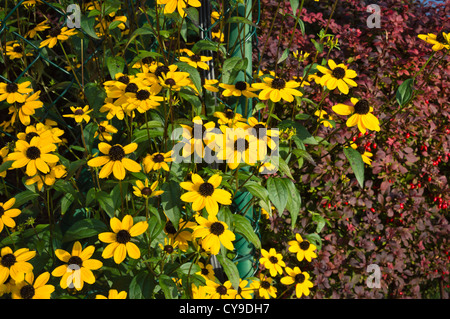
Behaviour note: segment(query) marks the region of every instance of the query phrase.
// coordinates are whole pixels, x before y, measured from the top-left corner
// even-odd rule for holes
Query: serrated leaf
[[[361,155],[358,151],[353,149],[354,148],[346,147],[348,148],[344,148],[344,153],[347,158],[348,159],[354,174],[358,182],[362,189],[364,186],[364,163]]]

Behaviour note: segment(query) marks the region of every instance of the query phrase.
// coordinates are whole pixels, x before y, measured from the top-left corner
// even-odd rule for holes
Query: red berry
[[[410,137],[410,133],[407,133],[406,136],[406,138],[409,138]]]
[[[400,203],[400,208],[403,209],[404,209],[404,204],[402,203]]]

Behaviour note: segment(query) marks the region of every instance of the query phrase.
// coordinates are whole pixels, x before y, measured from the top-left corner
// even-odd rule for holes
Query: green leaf
[[[280,156],[279,158],[278,156],[278,163],[280,171],[290,178],[293,179],[294,179],[292,175],[289,167],[285,160]]]
[[[304,126],[299,123],[289,120],[285,120],[278,124],[280,129],[293,128],[295,128],[296,132],[296,136],[305,144],[316,145],[318,144],[317,140],[312,136]]]
[[[107,67],[109,72],[112,79],[115,79],[115,75],[118,73],[123,73],[126,62],[124,58],[120,56],[116,56],[114,57],[108,57],[106,61]]]
[[[95,197],[99,203],[100,207],[107,213],[110,218],[114,217],[115,213],[115,209],[114,202],[110,195],[110,194],[107,193],[103,191],[98,191],[95,195]]]
[[[282,178],[276,177],[269,177],[267,180],[267,189],[269,194],[269,198],[272,203],[277,209],[280,217],[286,207],[288,200],[289,194],[289,190],[286,184]]]
[[[142,270],[131,280],[129,288],[129,299],[151,299],[156,283],[152,275],[146,270]]]
[[[159,284],[167,300],[168,299],[178,299],[178,290],[176,284],[172,279],[172,278],[164,274],[162,274],[159,278]]]
[[[217,259],[222,266],[224,271],[232,285],[233,288],[237,290],[239,286],[240,278],[239,272],[236,265],[229,259],[225,256],[218,254],[220,255],[216,255]]]
[[[269,201],[269,194],[266,188],[265,188],[260,184],[256,182],[252,181],[249,181],[245,183],[245,187],[252,195],[261,199],[268,203]]]
[[[61,200],[61,214],[64,215],[67,211],[75,199],[74,195],[70,193],[65,193]]]
[[[321,250],[322,244],[322,240],[320,236],[316,233],[311,233],[313,234],[308,234],[303,236],[302,235],[303,239],[309,240],[308,241],[316,246],[319,251]]]
[[[278,58],[277,64],[279,64],[285,60],[286,60],[289,55],[290,50],[289,49],[288,47],[287,50],[286,48],[279,59]]]
[[[364,186],[364,162],[363,162],[361,154],[356,150],[350,147],[346,147],[348,148],[344,148],[344,153],[347,158],[349,161],[354,174],[362,189]]]
[[[301,208],[301,197],[298,190],[297,189],[292,181],[292,180],[287,179],[283,179],[284,183],[285,183],[287,188],[288,188],[288,200],[286,205],[286,209],[290,212],[291,218],[291,227],[294,228]]]
[[[230,17],[226,22],[227,23],[242,23],[247,24],[256,28],[257,28],[257,25],[247,18],[239,16],[232,16],[234,17]]]
[[[161,189],[165,192],[161,196],[161,204],[164,211],[166,215],[173,224],[175,228],[178,228],[179,221],[181,216],[181,208],[183,204],[180,198],[181,196],[181,192],[180,187],[178,182],[172,181],[163,184]]]
[[[225,60],[223,64],[222,77],[222,83],[231,84],[233,83],[236,78],[237,74],[241,71],[246,69],[247,68],[248,60],[245,58],[240,57],[236,56],[237,57],[232,57]]]
[[[195,86],[200,96],[201,94],[202,96],[202,87],[200,74],[197,69],[191,66],[184,62],[178,62],[174,64],[181,70],[181,71],[189,73],[190,77],[190,78]]]
[[[95,31],[94,27],[97,23],[95,17],[95,16],[88,17],[84,16],[82,16],[80,25],[82,30],[91,37],[95,39],[100,39],[97,35]]]
[[[406,104],[410,99],[412,97],[413,91],[414,79],[410,78],[410,79],[405,80],[399,87],[396,93],[396,98],[398,103],[402,106]]]
[[[299,6],[299,0],[290,0],[290,4],[292,9],[293,14],[295,17],[298,8]]]
[[[261,243],[259,238],[255,233],[251,224],[248,218],[245,217],[237,214],[232,214],[233,225],[234,227],[234,232],[239,234],[241,235],[251,243],[255,246],[256,250],[261,248]]]
[[[294,155],[295,155],[299,158],[303,158],[305,159],[313,165],[315,166],[317,165],[313,158],[306,150],[298,149],[294,149],[293,151]]]
[[[183,264],[178,268],[177,273],[188,275],[192,275],[200,271],[202,269],[195,263],[191,262],[187,262]]]
[[[36,193],[29,190],[27,190],[17,194],[14,196],[16,200],[14,205],[15,207],[19,207],[26,203],[35,199],[38,197],[39,197],[39,193]]]
[[[215,42],[205,39],[204,39],[195,43],[193,47],[192,48],[192,52],[196,53],[194,54],[198,54],[202,51],[213,51],[217,52],[218,48],[218,44]]]
[[[76,222],[66,231],[63,237],[63,242],[68,242],[95,236],[102,232],[108,232],[108,227],[104,223],[99,220],[95,219],[84,219]]]

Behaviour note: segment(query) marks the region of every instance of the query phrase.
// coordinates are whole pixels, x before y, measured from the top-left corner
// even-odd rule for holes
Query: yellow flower
[[[26,37],[30,38],[34,38],[36,36],[37,32],[43,31],[50,28],[49,24],[48,26],[49,21],[47,19],[41,22],[32,29],[27,32],[25,36]]]
[[[0,149],[0,164],[1,166],[4,162],[8,161],[7,157],[9,150],[8,146],[4,146],[4,147]],[[6,177],[7,171],[8,170],[4,170],[6,171],[0,172],[0,177]]]
[[[110,289],[107,297],[99,294],[97,294],[95,299],[126,299],[127,295],[127,292],[125,291],[118,292],[116,289]]]
[[[36,175],[38,170],[45,174],[49,172],[50,168],[48,164],[53,164],[59,162],[59,157],[49,153],[56,150],[56,145],[48,142],[49,141],[36,136],[32,138],[29,143],[23,140],[17,140],[14,152],[8,155],[8,160],[12,160],[14,161],[11,166],[13,168],[21,168],[26,166],[26,173],[28,176],[32,176]]]
[[[345,104],[338,104],[332,107],[334,112],[340,115],[352,115],[348,119],[346,123],[347,127],[352,127],[357,125],[360,132],[364,134],[367,129],[376,131],[380,131],[379,121],[372,113],[374,108],[370,106],[367,100],[363,99],[351,98],[351,102],[354,106],[350,106]]]
[[[140,113],[144,113],[151,109],[156,109],[160,104],[159,102],[163,101],[165,97],[155,95],[155,93],[150,87],[142,85],[138,85],[138,88],[136,92],[130,92],[124,94],[129,97],[125,106],[128,113],[136,108]]]
[[[262,258],[261,256],[260,261],[260,262],[265,268],[269,270],[271,277],[275,277],[278,273],[281,274],[283,273],[283,267],[286,267],[286,265],[281,254],[277,253],[275,249],[271,247],[268,253],[266,249],[261,249]]]
[[[320,80],[320,84],[327,87],[330,91],[335,89],[336,87],[344,94],[349,94],[349,86],[357,87],[357,83],[353,79],[358,75],[355,71],[347,68],[347,66],[341,63],[337,65],[332,59],[329,59],[328,62],[329,69],[320,65],[316,67],[320,72],[324,74]]]
[[[235,299],[252,299],[254,290],[253,286],[250,286],[248,280],[244,280],[240,278],[239,286],[238,287],[236,296],[235,294]]]
[[[139,259],[141,255],[139,248],[130,240],[134,237],[136,237],[144,233],[148,227],[147,221],[143,221],[139,222],[134,225],[133,219],[131,215],[125,215],[121,222],[118,218],[114,217],[110,220],[110,225],[113,232],[105,232],[98,235],[99,240],[108,244],[105,248],[101,256],[106,259],[113,257],[116,264],[119,264],[128,256],[133,259]]]
[[[309,262],[311,262],[312,258],[316,258],[317,256],[315,252],[313,251],[317,249],[315,245],[306,240],[303,240],[300,234],[297,233],[295,236],[296,240],[290,241],[288,242],[289,246],[289,251],[297,254],[297,257],[298,261],[303,261],[301,260],[305,259]]]
[[[226,89],[222,92],[223,96],[229,97],[232,96],[240,97],[242,95],[248,98],[258,97],[258,95],[252,92],[257,91],[257,89],[255,88],[243,81],[238,81],[233,85],[222,83],[219,84],[219,87]]]
[[[50,172],[47,174],[43,174],[45,175],[38,174],[32,177],[27,179],[25,183],[27,185],[31,185],[37,183],[37,188],[40,192],[41,191],[44,185],[44,184],[48,186],[54,185],[57,179],[63,178],[67,174],[66,167],[63,165],[57,165],[50,163],[49,162]]]
[[[89,160],[87,164],[92,167],[96,167],[103,166],[99,173],[99,178],[106,178],[112,173],[117,180],[122,180],[125,178],[127,170],[131,172],[138,172],[141,170],[141,166],[135,161],[124,156],[133,152],[137,149],[138,145],[136,143],[132,143],[125,146],[124,147],[118,144],[112,146],[106,143],[102,142],[98,146],[101,153],[106,155],[95,157]]]
[[[201,243],[202,247],[205,251],[209,252],[214,255],[218,255],[221,245],[222,245],[229,250],[234,250],[234,246],[232,242],[235,240],[235,234],[228,229],[228,225],[224,222],[218,220],[214,215],[210,215],[207,219],[201,216],[197,216],[196,220],[199,225],[195,228],[192,234],[192,238],[200,238],[202,239]]]
[[[181,200],[185,202],[192,202],[192,209],[195,211],[199,211],[205,208],[210,216],[216,216],[219,210],[218,203],[225,205],[231,205],[231,194],[225,190],[218,188],[222,181],[222,177],[218,174],[211,176],[206,183],[199,174],[192,173],[191,178],[192,182],[181,182],[179,186],[188,191],[181,196]]]
[[[374,156],[373,155],[372,153],[367,151],[363,148],[361,156],[363,161],[364,162],[370,166],[371,166],[372,159],[370,157]],[[351,143],[350,145],[353,149],[358,150],[358,146],[354,143]]]
[[[98,136],[100,141],[104,141],[111,142],[112,138],[112,134],[118,133],[118,129],[113,126],[107,121],[103,121],[99,123],[97,131],[94,134],[94,138]]]
[[[255,281],[253,286],[255,290],[256,289],[257,289],[259,296],[265,299],[276,298],[277,290],[277,289],[274,285],[274,281],[271,277],[267,277],[267,276],[261,273],[259,276],[259,281]]]
[[[303,51],[298,52],[298,50],[296,50],[293,54],[294,58],[300,62],[302,62],[306,60],[310,55],[310,54],[306,52],[304,54]]]
[[[330,120],[333,120],[333,117],[323,110],[318,110],[313,114],[318,117],[318,121],[320,121],[325,127],[329,127],[332,128],[333,126]]]
[[[231,282],[229,280],[222,284],[211,280],[206,280],[205,292],[210,295],[210,299],[234,299],[237,293],[237,291],[236,290],[232,288]]]
[[[24,55],[24,50],[23,46],[19,43],[17,42],[13,42],[15,43],[10,43],[10,45],[7,44],[6,47],[6,54],[11,60],[15,59],[19,59],[23,57]]]
[[[185,251],[190,247],[188,242],[192,240],[192,230],[198,225],[194,222],[184,221],[181,217],[178,224],[178,228],[175,228],[172,222],[167,218],[166,224],[164,228],[164,231],[166,235],[170,240],[178,242],[178,246],[180,250]]]
[[[68,38],[76,34],[78,30],[74,29],[69,29],[66,27],[61,28],[57,27],[53,27],[49,32],[49,35],[48,35],[46,40],[42,41],[40,45],[40,48],[47,46],[50,48],[52,48],[57,44],[58,40],[62,42],[68,40]]]
[[[199,262],[197,263],[200,268],[200,271],[195,274],[200,275],[204,278],[213,281],[217,278],[215,278],[215,274],[213,268],[214,267],[210,264],[208,264],[206,265],[201,262]]]
[[[188,55],[188,57],[181,56],[179,59],[181,62],[185,62],[189,64],[191,66],[195,68],[201,68],[199,69],[209,70],[209,67],[207,63],[204,63],[213,59],[212,58],[212,57],[203,56],[196,54],[193,52],[189,50],[185,50],[185,51]]]
[[[30,81],[26,81],[18,84],[12,82],[7,84],[5,83],[0,83],[0,101],[6,100],[8,104],[13,104],[14,102],[23,103],[25,102],[28,93],[32,93],[33,89],[29,87],[32,83]]]
[[[149,188],[149,182],[147,178],[146,178],[144,184],[142,181],[138,180],[136,182],[136,186],[133,186],[134,194],[135,196],[140,197],[149,198],[161,195],[164,191],[155,191],[158,185],[158,181],[155,181]]]
[[[282,99],[288,102],[294,102],[294,96],[302,96],[303,94],[295,88],[299,87],[299,83],[293,80],[287,81],[281,78],[277,77],[274,78],[267,76],[263,78],[264,82],[260,83],[253,83],[252,87],[257,89],[262,90],[257,97],[261,100],[270,100],[274,102],[278,102]]]
[[[10,199],[4,203],[0,203],[0,234],[3,229],[5,225],[10,228],[14,228],[16,225],[15,221],[12,219],[14,218],[21,214],[21,213],[20,209],[15,208],[11,208],[14,206],[16,199],[12,198]]]
[[[185,9],[187,5],[189,5],[195,7],[200,7],[202,3],[198,0],[157,0],[157,4],[161,5],[165,5],[164,9],[164,13],[167,14],[173,13],[177,8],[179,14],[183,17],[185,14]]]
[[[221,112],[215,112],[213,115],[218,118],[218,124],[223,125],[227,125],[230,127],[235,127],[238,122],[245,122],[245,118],[240,114],[236,113],[232,110],[228,108]]]
[[[31,251],[27,248],[22,248],[17,250],[13,253],[12,249],[6,246],[0,250],[0,283],[4,283],[10,275],[15,282],[23,281],[26,273],[32,272],[33,266],[27,262],[36,255],[36,251]]]
[[[170,151],[166,153],[161,153],[157,152],[152,154],[147,154],[142,163],[144,167],[144,172],[148,173],[153,170],[158,170],[162,168],[166,171],[170,171],[168,164],[166,164],[173,161],[172,154],[173,151]]]
[[[44,103],[39,100],[39,96],[41,91],[38,91],[33,94],[27,97],[23,103],[19,103],[17,102],[9,108],[9,114],[13,114],[11,120],[14,123],[16,119],[16,114],[17,114],[21,123],[26,126],[30,125],[30,116],[35,115],[35,110],[42,107]]]
[[[182,151],[182,156],[187,157],[191,155],[195,152],[195,155],[203,159],[205,155],[205,146],[209,146],[212,150],[214,147],[213,143],[215,136],[215,123],[212,121],[206,122],[204,123],[200,116],[195,116],[192,121],[192,125],[179,124],[184,129],[182,134],[183,140],[179,142],[184,144]]]
[[[48,285],[47,283],[50,278],[50,272],[45,272],[40,275],[34,281],[34,275],[31,271],[25,275],[25,280],[17,283],[13,287],[11,293],[12,299],[50,299],[52,292],[54,292],[55,288],[53,285]]]
[[[90,121],[90,117],[88,114],[94,110],[90,109],[89,110],[89,105],[85,105],[84,107],[77,107],[71,106],[70,108],[73,113],[74,114],[66,114],[62,116],[75,119],[76,123],[80,123],[84,121],[87,123]]]
[[[175,248],[177,248],[179,243],[177,242],[179,241],[174,241],[169,238],[164,238],[164,245],[160,243],[159,245],[162,251],[169,255],[173,254],[175,252]]]
[[[166,88],[174,91],[178,91],[182,88],[190,85],[191,84],[191,80],[189,78],[189,73],[185,72],[177,71],[169,71],[166,73],[162,73],[159,77],[159,79],[160,85]]]
[[[38,137],[43,141],[50,143],[55,143],[56,141],[53,135],[51,130],[45,125],[41,123],[37,123],[36,125],[30,125],[25,128],[25,132],[21,132],[16,135],[19,140],[23,140],[29,143],[30,143],[32,138],[34,137]]]
[[[103,265],[101,261],[91,258],[95,250],[95,246],[91,245],[83,249],[80,242],[76,241],[74,244],[70,253],[62,249],[56,249],[55,251],[56,257],[64,263],[64,264],[57,267],[52,271],[52,276],[57,277],[61,277],[60,283],[61,289],[74,288],[80,291],[83,287],[85,282],[89,284],[95,283],[95,277],[92,271],[100,269]]]
[[[431,33],[426,34],[420,34],[418,35],[419,39],[425,41],[430,44],[433,44],[432,49],[434,51],[438,51],[444,49],[444,48],[448,50],[450,49],[450,32],[446,32],[442,31],[435,35]]]
[[[289,267],[286,267],[286,271],[288,276],[281,278],[280,282],[285,285],[290,285],[295,284],[296,290],[296,295],[298,299],[303,295],[308,296],[310,293],[310,289],[308,289],[313,287],[313,282],[309,281],[310,275],[306,272],[301,272],[300,268],[295,266],[293,270]]]

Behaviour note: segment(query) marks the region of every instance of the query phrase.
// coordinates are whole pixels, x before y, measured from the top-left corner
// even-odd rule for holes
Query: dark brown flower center
[[[122,160],[125,156],[125,152],[122,146],[119,145],[115,145],[111,147],[109,151],[109,156],[112,161],[118,161]]]
[[[30,146],[26,151],[26,155],[29,159],[34,160],[40,157],[41,153],[39,149],[40,148],[38,148],[34,146]]]
[[[238,81],[235,85],[235,87],[236,89],[241,91],[246,90],[247,86],[247,84],[246,83],[242,81]]]
[[[370,111],[370,107],[368,101],[364,99],[361,99],[354,105],[355,113],[363,115],[368,113]]]
[[[249,147],[249,142],[244,138],[238,138],[234,143],[234,150],[239,151],[237,152],[242,152],[246,151]]]
[[[6,89],[7,93],[14,93],[18,91],[18,85],[15,83],[10,83],[6,85]]]
[[[20,294],[23,299],[32,299],[32,298],[35,294],[35,290],[33,286],[31,285],[24,285],[20,290]]]
[[[211,184],[207,182],[202,184],[199,187],[199,193],[204,197],[211,196],[214,192],[214,186]]]
[[[98,129],[100,133],[101,132],[102,133],[106,131],[106,128],[104,126],[100,125],[99,125]]]
[[[172,234],[173,235],[177,233],[177,231],[173,225],[171,221],[169,221],[166,223],[165,230],[168,234]]]
[[[205,275],[206,277],[209,273],[209,270],[206,268],[202,268],[201,270],[201,274]]]
[[[299,245],[302,250],[306,250],[310,247],[310,243],[307,241],[302,241]]]
[[[142,195],[147,196],[151,195],[152,191],[151,188],[147,187],[144,187],[141,191]]]
[[[286,83],[284,79],[280,78],[275,78],[272,82],[272,88],[280,90],[281,89],[285,88]]]
[[[172,245],[165,245],[163,250],[169,254],[173,253],[174,249]]]
[[[261,283],[261,287],[264,289],[269,289],[271,286],[269,282],[267,281],[262,281]]]
[[[26,142],[30,143],[33,137],[39,136],[40,135],[35,132],[29,132],[31,133],[27,133],[25,138]]]
[[[199,62],[201,61],[201,57],[202,56],[198,55],[194,54],[196,55],[192,55],[190,58],[191,61],[195,62]]]
[[[344,71],[346,70],[341,67],[337,67],[332,70],[332,76],[337,79],[341,79],[345,77],[346,72]]]
[[[303,274],[300,273],[295,276],[295,281],[296,283],[300,283],[300,284],[304,282],[306,278]]]
[[[169,86],[174,86],[176,83],[174,79],[170,78],[166,79],[164,83]]]
[[[267,131],[265,126],[262,124],[256,124],[253,128],[255,131],[256,136],[258,139],[263,138],[267,135]]]
[[[13,47],[13,51],[17,53],[21,53],[23,52],[23,48],[19,45],[17,45]]]
[[[158,66],[155,71],[155,75],[158,77],[162,76],[163,73],[166,73],[170,71],[170,69],[166,66],[162,65],[164,66]]]
[[[83,262],[81,258],[78,256],[73,256],[68,260],[68,264],[71,265],[75,265],[79,267],[81,267]]]
[[[231,120],[232,119],[234,118],[234,112],[231,110],[226,110],[224,113],[226,118]]]
[[[157,154],[153,157],[153,161],[156,163],[159,163],[164,162],[164,156],[161,154]]]
[[[218,236],[220,236],[225,230],[225,228],[223,224],[219,222],[215,222],[211,224],[210,228],[210,232],[215,235]]]
[[[223,285],[221,285],[216,288],[216,292],[220,294],[221,295],[226,295],[227,293],[227,288]]]
[[[75,115],[83,115],[84,113],[83,109],[76,109],[74,112]]]
[[[59,27],[56,27],[52,28],[49,32],[50,36],[53,37],[57,37],[60,33],[61,35],[61,29]]]
[[[141,101],[146,100],[150,97],[150,93],[146,90],[139,90],[136,94],[136,98]]]
[[[122,77],[121,75],[118,79],[118,81],[124,84],[128,84],[130,80],[130,78],[128,76],[124,75]]]
[[[4,255],[1,259],[0,264],[4,267],[9,268],[15,264],[16,262],[16,257],[12,254],[11,253]]]
[[[447,44],[446,38],[444,36],[444,32],[442,31],[438,33],[436,37],[436,41],[443,44]]]
[[[121,230],[117,232],[116,237],[116,241],[121,244],[125,244],[131,240],[131,236],[129,232],[126,230]]]
[[[125,89],[125,93],[126,92],[136,93],[138,90],[138,86],[134,83],[131,83],[127,84],[127,85]]]
[[[274,256],[270,256],[269,259],[269,261],[273,264],[277,264],[278,262],[278,258]]]

